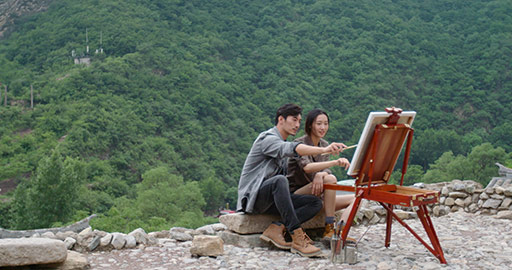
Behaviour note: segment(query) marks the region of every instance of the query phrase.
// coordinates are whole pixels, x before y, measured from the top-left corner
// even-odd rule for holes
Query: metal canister
[[[345,262],[349,264],[356,264],[357,262],[357,247],[354,245],[346,245],[344,249],[345,249]]]
[[[336,264],[337,263],[343,263],[344,261],[345,253],[344,249],[341,248],[341,244],[337,249],[338,242],[341,241],[335,236],[334,235],[331,239],[330,243],[331,253],[331,262]]]

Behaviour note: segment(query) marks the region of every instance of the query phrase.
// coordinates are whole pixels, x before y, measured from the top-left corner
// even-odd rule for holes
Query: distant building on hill
[[[86,27],[86,49],[85,53],[77,54],[75,50],[71,50],[73,51],[71,53],[74,60],[74,64],[83,64],[87,66],[89,66],[91,62],[92,58],[92,57],[89,52],[88,37],[88,32]],[[99,48],[95,50],[95,55],[102,54],[104,53],[102,46],[102,32],[100,32],[100,46]]]

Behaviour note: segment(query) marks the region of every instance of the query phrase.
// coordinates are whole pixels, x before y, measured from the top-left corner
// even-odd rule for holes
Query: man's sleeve
[[[288,142],[283,140],[277,136],[271,134],[267,134],[267,136],[263,137],[260,142],[262,151],[264,155],[269,156],[275,158],[292,157],[297,155],[295,149],[299,142]]]

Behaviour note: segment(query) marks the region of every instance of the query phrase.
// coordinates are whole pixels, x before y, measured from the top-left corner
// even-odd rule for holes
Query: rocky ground
[[[323,247],[321,243],[315,244],[322,248],[326,256],[322,258],[304,258],[286,251],[269,248],[242,248],[230,245],[224,245],[224,255],[216,258],[206,257],[193,257],[190,253],[191,242],[178,242],[172,239],[159,239],[160,245],[134,249],[115,250],[108,252],[94,252],[86,254],[90,263],[91,269],[107,269],[112,270],[119,269],[130,270],[151,269],[155,270],[174,269],[359,269],[376,269],[380,270],[391,269],[512,269],[512,224],[510,220],[496,218],[489,216],[469,214],[461,211],[432,219],[441,243],[448,264],[443,265],[415,238],[397,222],[393,223],[391,245],[388,249],[383,246],[385,230],[385,224],[372,225],[364,235],[368,227],[364,226],[353,227],[350,233],[351,237],[358,238],[363,237],[359,243],[357,255],[358,263],[353,265],[343,264],[333,265],[328,258],[329,250]],[[405,221],[428,242],[418,219]]]

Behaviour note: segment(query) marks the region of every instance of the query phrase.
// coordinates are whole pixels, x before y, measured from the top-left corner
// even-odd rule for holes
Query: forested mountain
[[[19,229],[64,223],[91,213],[102,214],[95,225],[105,229],[126,230],[142,226],[148,229],[167,228],[171,225],[198,226],[206,222],[202,212],[212,214],[227,202],[236,201],[236,187],[244,159],[258,133],[272,126],[275,110],[282,104],[292,102],[303,106],[305,112],[318,106],[329,112],[331,123],[327,139],[352,144],[357,142],[368,113],[391,106],[417,111],[409,183],[419,180],[442,181],[449,177],[487,181],[496,160],[511,165],[512,139],[512,2],[507,0],[446,1],[286,0],[279,1],[177,0],[102,1],[98,0],[52,0],[45,11],[15,18],[9,32],[0,39],[0,79],[1,85],[0,128],[0,183],[20,183],[15,192],[2,193],[0,226]],[[91,57],[91,65],[74,64],[73,51],[76,59],[82,56]],[[30,105],[30,87],[34,88],[34,106]],[[4,86],[7,86],[7,100],[4,106]],[[338,169],[338,178],[346,177]]]

